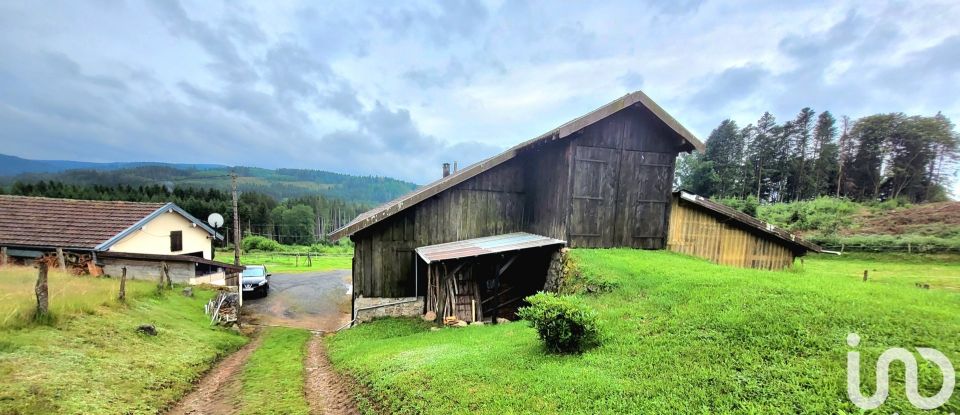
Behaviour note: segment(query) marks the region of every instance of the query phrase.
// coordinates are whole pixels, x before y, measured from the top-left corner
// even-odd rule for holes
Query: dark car
[[[243,293],[249,295],[254,295],[260,297],[266,296],[269,290],[269,282],[271,274],[267,270],[265,266],[261,265],[248,265],[241,275],[241,285]]]

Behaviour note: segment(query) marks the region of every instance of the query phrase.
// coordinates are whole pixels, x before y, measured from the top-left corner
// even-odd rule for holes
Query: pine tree
[[[832,184],[836,183],[837,169],[837,160],[840,146],[834,141],[837,133],[836,120],[829,111],[824,111],[819,115],[813,137],[813,154],[816,158],[813,169],[812,196],[818,196],[830,193]]]

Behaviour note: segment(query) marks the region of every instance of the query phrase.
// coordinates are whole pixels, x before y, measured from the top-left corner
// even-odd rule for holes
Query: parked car
[[[270,274],[265,266],[261,265],[247,265],[241,276],[241,285],[243,293],[262,297],[268,294],[269,288]]]

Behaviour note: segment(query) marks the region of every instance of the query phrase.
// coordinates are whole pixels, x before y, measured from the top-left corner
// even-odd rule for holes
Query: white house
[[[213,229],[173,203],[150,203],[111,201],[96,201],[0,195],[0,264],[25,261],[58,251],[66,252],[76,261],[92,262],[91,271],[119,275],[121,267],[126,267],[129,278],[153,278],[158,275],[162,263],[166,263],[172,280],[186,282],[198,276],[221,273],[225,276],[237,273],[242,267],[213,261],[213,243],[223,237]]]

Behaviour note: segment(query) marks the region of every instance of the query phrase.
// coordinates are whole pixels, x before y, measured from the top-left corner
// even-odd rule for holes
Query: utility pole
[[[232,202],[233,216],[234,250],[235,257],[234,262],[235,265],[240,265],[240,235],[238,209],[237,182],[237,176],[235,172],[231,172],[232,186]]]

